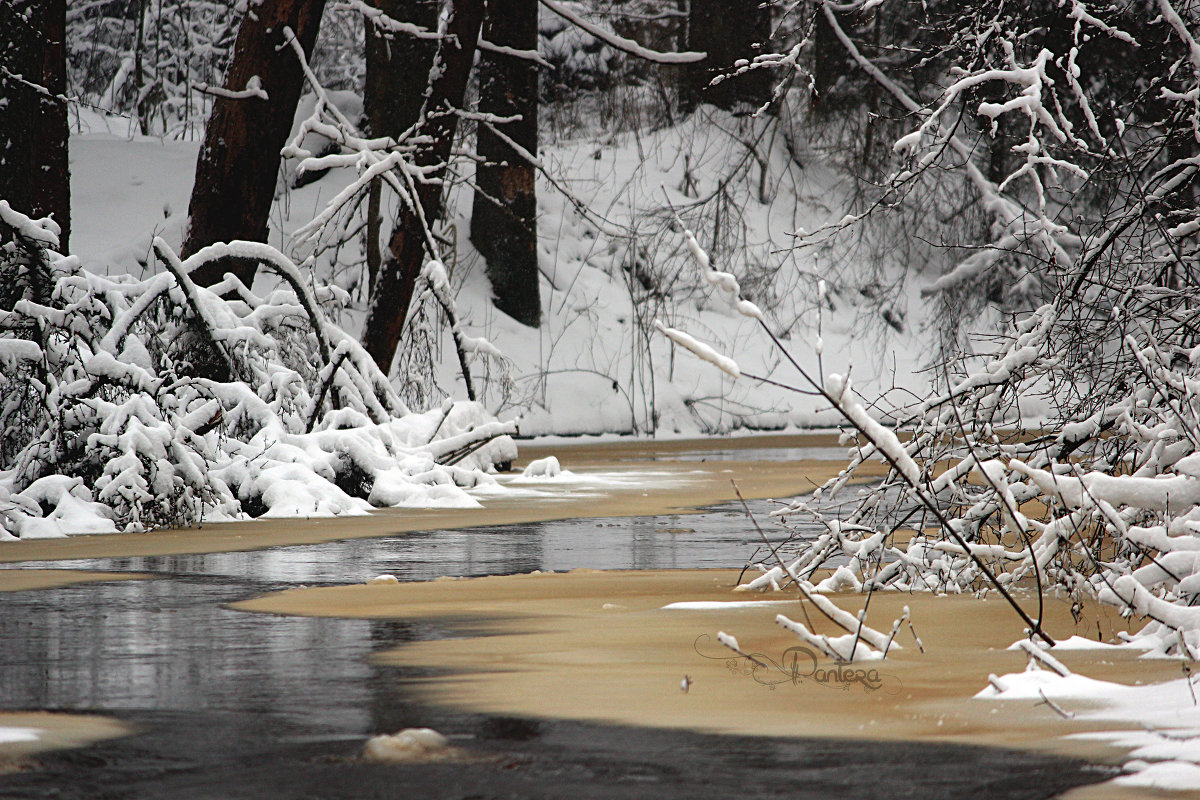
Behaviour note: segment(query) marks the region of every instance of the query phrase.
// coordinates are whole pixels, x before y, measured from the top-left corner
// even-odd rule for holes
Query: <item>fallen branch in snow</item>
[[[1065,719],[1073,719],[1075,715],[1071,712],[1068,712],[1056,703],[1049,699],[1041,689],[1038,690],[1039,695],[1042,699],[1042,703],[1050,708]]]

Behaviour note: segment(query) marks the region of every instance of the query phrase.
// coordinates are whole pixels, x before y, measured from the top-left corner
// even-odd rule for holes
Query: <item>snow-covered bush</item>
[[[804,583],[833,558],[846,559],[838,585],[858,588],[1001,593],[1037,637],[1051,643],[1054,634],[1010,598],[1013,586],[1058,592],[1076,603],[1092,597],[1150,622],[1130,638],[1140,647],[1193,660],[1200,646],[1200,422],[1200,288],[1196,180],[1200,165],[1200,51],[1197,10],[1158,0],[1152,7],[1090,9],[1069,1],[1035,19],[1018,10],[963,17],[962,38],[975,26],[977,48],[948,72],[940,99],[924,107],[848,42],[845,47],[860,67],[913,113],[914,129],[895,144],[905,160],[890,182],[903,193],[923,170],[952,168],[968,182],[992,219],[987,238],[927,289],[935,297],[985,279],[998,279],[1012,320],[987,346],[987,356],[965,356],[938,368],[940,389],[926,398],[869,408],[843,375],[814,376],[797,366],[804,390],[819,392],[851,425],[855,446],[847,468],[818,492],[817,502],[831,502],[869,458],[887,462],[889,476],[830,517],[812,501],[794,504],[780,514],[816,513],[827,531],[815,540],[796,540],[786,559],[772,560],[746,589]],[[988,149],[957,118],[965,107],[982,135],[1003,121],[1011,133],[1011,170],[999,181],[989,179],[977,162]],[[1119,65],[1122,58],[1150,69],[1141,75],[1086,74],[1080,65]],[[822,4],[831,26],[838,26],[831,3]]]
[[[129,118],[142,133],[187,138],[201,136],[211,108],[210,88],[222,86],[224,74],[246,3],[235,0],[120,0],[73,4],[67,11],[67,39],[70,94],[83,104]],[[313,57],[313,69],[331,89],[358,88],[363,73],[362,22],[358,15],[341,13],[330,4],[323,16],[320,35]]]
[[[0,201],[0,269],[27,277],[30,287],[0,312],[0,422],[6,435],[0,445],[0,525],[6,535],[27,536],[188,524],[209,517],[362,513],[373,506],[475,504],[462,490],[487,478],[481,470],[514,458],[513,425],[491,421],[476,403],[450,404],[422,415],[409,412],[357,341],[327,320],[322,306],[345,302],[344,292],[308,285],[297,266],[270,246],[246,242],[209,246],[182,263],[161,238],[153,246],[166,271],[145,279],[100,276],[83,270],[76,259],[54,253],[58,233],[52,220],[30,220]],[[186,273],[208,260],[233,256],[258,259],[284,286],[263,297],[252,292],[232,276],[208,289],[195,286]]]

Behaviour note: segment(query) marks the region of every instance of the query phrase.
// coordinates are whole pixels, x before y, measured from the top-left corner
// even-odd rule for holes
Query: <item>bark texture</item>
[[[476,170],[476,185],[470,233],[472,242],[485,259],[496,307],[528,327],[539,327],[541,310],[537,250],[535,167],[506,141],[483,125],[479,126],[476,153],[482,160]],[[501,117],[521,116],[521,120],[495,125],[499,132],[536,157],[538,144],[538,67],[534,61],[486,51],[481,54],[479,111]],[[493,0],[492,11],[485,25],[484,39],[492,43],[522,50],[538,49],[538,0]]]
[[[477,43],[486,12],[487,0],[452,0],[446,36],[439,44],[419,132],[426,143],[417,150],[415,157],[418,166],[429,168],[427,180],[417,185],[417,211],[407,205],[402,208],[390,238],[388,251],[372,294],[363,334],[363,344],[385,374],[389,372],[403,329],[415,285],[429,247],[426,228],[441,215],[443,196],[442,179],[458,125],[458,116],[454,109],[461,108],[470,76]]]
[[[265,0],[251,5],[240,26],[223,87],[231,91],[243,91],[252,77],[257,76],[269,99],[216,97],[197,164],[195,183],[189,206],[190,223],[183,249],[184,258],[210,244],[235,240],[266,241],[268,216],[275,194],[281,151],[289,134],[305,78],[298,58],[284,36],[284,27],[291,27],[306,55],[311,55],[326,0]],[[199,285],[210,285],[220,280],[225,272],[232,272],[249,286],[258,265],[252,261],[230,259],[208,262],[191,275]]]

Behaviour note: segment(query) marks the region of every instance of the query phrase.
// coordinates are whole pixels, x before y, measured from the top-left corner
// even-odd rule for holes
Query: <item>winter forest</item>
[[[911,623],[842,610],[830,597],[895,593],[984,597],[1019,621],[1032,671],[991,678],[990,698],[1037,698],[1065,717],[1064,698],[1116,696],[1050,655],[1066,642],[1045,620],[1043,606],[1058,601],[1076,622],[1105,607],[1129,626],[1104,645],[1154,657],[1186,676],[1117,703],[1146,729],[1176,725],[1188,735],[1129,734],[1119,745],[1140,754],[1141,785],[1200,790],[1200,715],[1190,673],[1200,651],[1200,3],[1189,0],[298,0],[0,0],[0,378],[0,549],[37,539],[158,531],[267,518],[355,517],[390,508],[483,509],[527,444],[596,436],[654,441],[832,430],[841,463],[754,521],[769,539],[737,588],[799,597],[804,608],[774,621],[828,663],[885,662]],[[551,485],[563,467],[546,457],[516,473]],[[716,637],[728,658],[758,660],[731,632]]]

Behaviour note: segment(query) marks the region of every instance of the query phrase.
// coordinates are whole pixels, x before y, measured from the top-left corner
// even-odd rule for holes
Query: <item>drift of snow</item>
[[[1033,660],[1025,672],[992,676],[989,686],[975,696],[981,700],[1037,703],[1049,700],[1073,715],[1071,723],[1085,727],[1090,723],[1120,724],[1127,723],[1138,726],[1136,730],[1097,730],[1074,733],[1071,737],[1107,742],[1116,747],[1129,749],[1129,760],[1123,765],[1127,774],[1112,779],[1115,785],[1179,789],[1193,789],[1200,781],[1200,711],[1187,678],[1140,686],[1131,686],[1094,679],[1072,673],[1062,674],[1038,667]]]
[[[17,727],[12,727],[0,726],[0,744],[9,743],[36,741],[41,738],[42,731],[40,729]]]
[[[526,467],[523,472],[523,477],[528,478],[533,478],[540,477],[551,478],[556,477],[563,473],[561,466],[557,458],[553,456],[548,457],[531,461]]]

